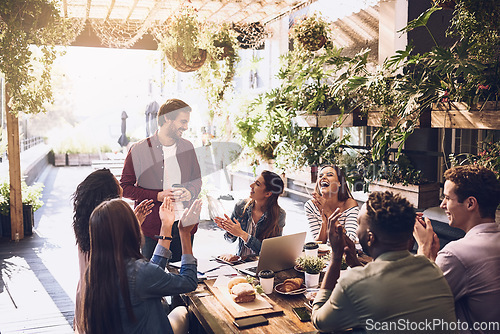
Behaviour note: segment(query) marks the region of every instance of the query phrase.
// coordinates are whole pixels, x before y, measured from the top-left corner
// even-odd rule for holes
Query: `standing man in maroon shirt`
[[[125,160],[120,183],[123,189],[123,196],[134,200],[137,206],[143,199],[154,199],[152,213],[148,215],[141,226],[146,240],[141,251],[146,258],[150,259],[157,242],[155,235],[159,234],[161,223],[159,216],[159,209],[165,197],[170,197],[176,201],[176,221],[172,229],[172,240],[170,249],[172,253],[171,262],[179,261],[182,253],[178,231],[178,222],[183,210],[189,206],[198,196],[202,185],[200,169],[193,145],[190,141],[182,138],[182,133],[187,130],[191,112],[190,106],[181,100],[175,99],[168,99],[160,108],[158,114],[158,130],[151,136],[133,145],[130,149]],[[193,228],[192,234],[196,232],[197,228]]]

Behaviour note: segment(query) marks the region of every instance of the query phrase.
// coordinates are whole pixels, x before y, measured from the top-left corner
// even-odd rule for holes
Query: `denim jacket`
[[[124,333],[173,333],[171,326],[161,303],[161,296],[173,295],[190,292],[195,290],[197,286],[197,262],[193,255],[189,254],[182,255],[180,274],[176,274],[170,273],[165,271],[165,267],[171,256],[171,251],[157,244],[152,258],[150,262],[144,259],[134,260],[129,260],[127,264],[127,274],[131,301],[134,314],[136,318],[136,322],[131,322],[128,317],[122,297],[120,295],[120,308],[123,330]]]
[[[257,223],[255,234],[250,236],[250,237],[246,243],[241,239],[227,232],[225,233],[224,238],[230,242],[235,242],[238,238],[239,240],[237,255],[241,255],[244,246],[250,248],[254,253],[258,255],[261,249],[262,241],[256,238],[267,223],[268,212],[265,212],[261,217]],[[230,219],[236,218],[240,224],[243,231],[248,232],[249,224],[251,220],[251,216],[253,207],[253,204],[248,206],[244,213],[244,208],[248,200],[241,200],[236,204]],[[278,222],[279,230],[277,237],[282,235],[283,227],[285,226],[286,212],[280,207],[280,214]]]

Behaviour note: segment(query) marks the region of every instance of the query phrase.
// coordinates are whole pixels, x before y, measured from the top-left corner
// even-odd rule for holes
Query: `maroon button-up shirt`
[[[163,149],[156,132],[154,135],[136,143],[130,149],[125,160],[120,183],[123,189],[123,196],[134,200],[136,206],[145,199],[151,199],[155,202],[151,213],[146,217],[142,227],[143,235],[150,237],[159,234],[161,223],[159,216],[159,208],[162,203],[157,200],[158,193],[163,190],[164,172],[164,166]],[[176,157],[181,170],[181,183],[187,190],[191,192],[192,198],[190,202],[183,202],[186,207],[190,205],[198,196],[201,190],[202,182],[200,168],[192,143],[185,139],[180,138],[177,142],[177,146]],[[196,231],[195,227],[192,233]]]

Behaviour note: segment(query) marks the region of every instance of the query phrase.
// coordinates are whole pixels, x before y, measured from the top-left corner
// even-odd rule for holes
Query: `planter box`
[[[431,113],[431,126],[437,128],[479,129],[500,129],[500,103],[496,102],[487,102],[481,105],[471,106],[462,102],[453,102],[449,103],[440,103],[434,104]]]
[[[54,154],[54,166],[58,167],[62,166],[66,166],[67,165],[66,154]]]
[[[404,186],[401,184],[390,185],[386,180],[378,180],[372,182],[369,186],[370,192],[377,191],[390,191],[394,193],[397,193],[403,196],[418,209],[425,209],[431,207],[437,206],[440,204],[439,195],[440,188],[438,183],[433,183],[421,185],[412,185]]]
[[[79,166],[80,164],[80,155],[76,153],[77,154],[68,154],[68,166]]]
[[[91,166],[91,159],[90,154],[86,153],[83,153],[79,154],[79,165],[82,166]]]
[[[33,233],[34,215],[32,206],[23,204],[23,214],[24,236],[31,236]],[[11,220],[10,216],[0,215],[1,229],[1,236],[11,238]]]
[[[413,118],[409,116],[402,119],[402,120],[396,117],[391,118],[389,126],[394,127],[399,123],[397,122],[406,121],[410,121],[413,119],[415,120],[415,124],[417,128],[429,128],[431,125],[431,117],[430,112],[422,112],[418,119],[414,119],[415,115]],[[371,110],[368,114],[367,123],[366,125],[374,127],[382,127],[382,119],[384,115],[384,111],[380,110]]]
[[[334,123],[338,127],[346,127],[367,126],[367,118],[357,109],[350,112],[342,115],[338,114],[328,115],[302,115],[294,117],[293,120],[301,127],[331,127]]]

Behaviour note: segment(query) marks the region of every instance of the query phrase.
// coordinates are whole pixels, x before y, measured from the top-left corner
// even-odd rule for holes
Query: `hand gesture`
[[[332,257],[341,258],[344,252],[345,240],[345,235],[343,226],[338,222],[338,218],[339,218],[342,212],[338,207],[328,218],[328,238],[330,242],[332,249]]]
[[[189,231],[190,233],[192,229],[195,224],[199,223],[199,218],[202,205],[202,203],[201,199],[196,199],[193,203],[189,209],[185,209],[180,219],[179,229],[184,228],[185,228],[189,227]]]
[[[159,215],[162,223],[161,227],[162,233],[167,233],[167,236],[171,234],[171,228],[174,222],[175,218],[175,212],[173,202],[167,197],[166,197],[163,202],[159,209]]]
[[[354,242],[346,235],[344,233],[344,244],[345,242],[344,250],[346,262],[349,267],[361,266],[362,265],[357,256],[357,254]]]
[[[318,209],[321,215],[325,217],[327,219],[331,216],[333,212],[326,204],[326,199],[322,196],[319,194],[315,192],[312,193],[313,197],[312,201],[313,203]]]
[[[170,189],[173,195],[174,200],[177,201],[187,201],[191,200],[192,196],[191,194],[186,188],[182,187],[176,187]]]
[[[138,220],[140,225],[142,225],[145,219],[151,212],[154,205],[154,204],[153,200],[149,199],[144,199],[140,204],[135,207],[134,212]]]
[[[224,216],[225,218],[216,217],[214,220],[219,227],[231,234],[237,237],[244,237],[247,233],[243,231],[239,222],[236,218],[233,218],[233,220],[225,214]]]
[[[174,199],[174,195],[173,194],[172,189],[167,189],[162,191],[157,194],[157,199],[159,202],[163,202],[165,198],[169,198],[172,200]]]
[[[433,230],[431,222],[427,217],[423,218],[421,214],[418,214],[415,221],[414,230],[413,235],[418,245],[418,254],[424,255],[431,260],[434,261],[440,248],[440,244],[439,239]]]

